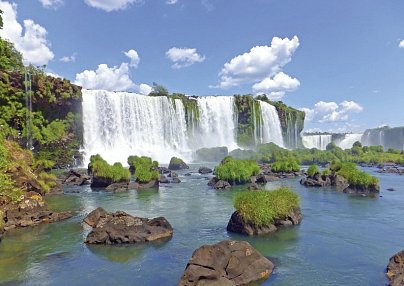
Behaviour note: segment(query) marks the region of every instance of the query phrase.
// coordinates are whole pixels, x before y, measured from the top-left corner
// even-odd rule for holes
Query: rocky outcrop
[[[399,286],[404,285],[404,250],[396,254],[390,258],[389,263],[386,269],[386,275],[389,281],[391,286]]]
[[[181,159],[176,157],[172,157],[169,164],[168,169],[171,170],[180,170],[189,169],[189,166]]]
[[[2,205],[1,210],[3,214],[4,226],[4,230],[7,230],[20,227],[34,226],[43,223],[50,223],[60,221],[71,217],[73,213],[69,212],[54,212],[48,209],[46,204],[41,195],[37,193],[33,192],[29,192],[25,194],[23,199],[18,203],[7,203]]]
[[[86,174],[72,169],[65,174],[65,178],[61,181],[62,185],[73,185],[80,186],[90,184],[91,177]]]
[[[248,242],[242,241],[234,241],[226,240],[213,245],[205,245],[197,249],[193,254],[187,265],[183,274],[177,286],[216,285],[220,285],[224,286],[231,285],[245,285],[268,278],[271,274],[274,267],[273,263],[255,250]]]
[[[385,167],[383,168],[377,172],[381,173],[389,173],[393,174],[404,175],[404,168],[394,167]]]
[[[208,174],[213,172],[213,170],[207,167],[201,167],[198,169],[198,173],[203,174]]]
[[[106,187],[106,190],[112,192],[117,193],[121,192],[125,192],[128,191],[129,187],[129,183],[123,182],[121,183],[114,183]]]
[[[157,180],[152,180],[146,183],[142,183],[136,182],[129,184],[133,186],[132,188],[135,189],[144,189],[159,188],[159,181]]]
[[[341,191],[345,193],[368,195],[379,193],[379,189],[380,189],[379,185],[372,185],[366,188],[364,187],[352,185],[348,183],[347,179],[339,175],[335,175],[321,176],[318,172],[313,176],[308,176],[304,177],[300,180],[300,184],[301,184],[307,187],[323,187],[332,186],[336,187],[337,191]]]
[[[161,174],[159,178],[159,183],[163,183],[164,184],[169,183],[169,181],[167,177],[165,175]]]
[[[270,223],[266,225],[258,226],[251,223],[244,219],[244,218],[239,212],[235,211],[232,215],[228,223],[227,228],[228,231],[242,234],[251,236],[256,235],[266,234],[274,232],[280,227],[285,226],[297,225],[301,222],[303,217],[301,213],[300,209],[294,209],[288,214],[286,218],[275,219],[273,223]]]
[[[169,222],[164,217],[160,217],[152,219],[137,217],[132,216],[122,211],[118,211],[114,213],[109,213],[101,208],[97,208],[84,218],[84,222],[93,228],[86,238],[85,242],[91,244],[130,244],[142,242],[148,242],[171,237],[173,234],[173,230]]]

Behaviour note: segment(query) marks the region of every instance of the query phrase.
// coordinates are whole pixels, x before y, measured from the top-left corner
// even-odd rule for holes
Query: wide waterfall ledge
[[[284,143],[283,132],[278,111],[274,106],[266,102],[257,100],[259,107],[250,109],[251,124],[243,127],[251,133],[241,134],[238,110],[234,96],[208,96],[176,98],[169,96],[148,96],[126,92],[111,92],[103,90],[83,90],[82,106],[83,110],[84,145],[85,161],[88,162],[91,155],[99,154],[109,162],[120,162],[126,165],[128,155],[141,155],[148,156],[162,163],[168,163],[172,156],[178,156],[188,161],[192,161],[194,153],[197,149],[224,146],[231,150],[244,147],[238,141],[241,136],[251,136],[254,143],[259,144],[272,142],[283,147]]]

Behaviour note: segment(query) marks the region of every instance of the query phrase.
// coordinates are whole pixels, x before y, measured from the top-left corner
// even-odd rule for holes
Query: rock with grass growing
[[[180,170],[189,169],[189,166],[180,158],[176,157],[172,157],[169,164],[168,169],[171,170]]]
[[[276,231],[281,226],[297,225],[301,222],[302,216],[299,205],[299,198],[297,194],[287,188],[282,187],[274,191],[265,191],[243,192],[236,196],[234,206],[236,210],[232,215],[227,226],[228,231],[244,234],[249,236],[270,233]]]

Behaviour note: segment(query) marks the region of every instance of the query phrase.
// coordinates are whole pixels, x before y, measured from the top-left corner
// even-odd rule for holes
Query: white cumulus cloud
[[[404,40],[401,40],[399,44],[400,49],[401,48],[404,48]]]
[[[123,53],[130,59],[130,66],[136,68],[138,65],[140,61],[140,58],[136,50],[131,49],[128,51]]]
[[[43,7],[45,8],[52,9],[56,9],[63,5],[64,4],[63,0],[39,0]]]
[[[270,46],[259,46],[253,47],[250,51],[235,57],[226,63],[219,74],[220,80],[218,87],[223,88],[228,88],[237,86],[248,83],[257,83],[280,72],[283,66],[290,62],[293,55],[299,45],[299,40],[297,36],[295,36],[291,39],[287,38],[282,39],[277,37],[273,38]]]
[[[4,1],[0,1],[0,8],[3,12],[3,28],[0,32],[1,37],[8,40],[14,44],[16,49],[22,53],[23,57],[23,61],[25,65],[31,64],[36,65],[45,65],[54,58],[54,54],[50,49],[50,44],[47,39],[47,33],[46,29],[33,21],[29,19],[23,21],[24,29],[22,26],[17,20],[17,5]]]
[[[363,107],[357,103],[353,101],[347,101],[345,100],[339,104],[332,102],[328,102],[320,101],[315,104],[313,108],[303,108],[299,109],[306,113],[306,121],[313,121],[322,123],[339,122],[345,121],[349,120],[349,116],[353,113],[359,113],[363,111]]]
[[[254,84],[252,88],[255,93],[261,94],[266,93],[270,99],[278,99],[283,97],[286,92],[290,92],[296,90],[300,85],[300,81],[295,78],[293,78],[283,72],[279,72],[273,77],[268,77],[259,82]]]
[[[110,91],[125,91],[135,87],[134,82],[130,79],[129,70],[129,63],[122,63],[119,67],[117,66],[110,67],[106,64],[100,64],[96,70],[86,70],[80,73],[76,74],[76,78],[75,83],[87,89],[102,89]]]
[[[153,90],[152,86],[149,85],[144,83],[141,83],[138,87],[138,91],[140,94],[147,95]]]
[[[177,3],[179,1],[177,0],[166,0],[166,3],[170,5],[173,5]]]
[[[205,56],[198,54],[196,49],[194,48],[182,48],[172,47],[174,48],[170,48],[166,53],[166,57],[173,62],[172,68],[177,69],[190,66],[194,64],[195,63],[202,62],[205,60]]]
[[[76,54],[74,54],[70,56],[64,56],[58,60],[61,60],[59,61],[66,63],[71,62],[75,62],[76,58]]]
[[[142,1],[140,0],[85,0],[85,3],[90,6],[96,8],[101,9],[107,12],[109,12],[119,10],[124,10],[134,3],[138,3]]]

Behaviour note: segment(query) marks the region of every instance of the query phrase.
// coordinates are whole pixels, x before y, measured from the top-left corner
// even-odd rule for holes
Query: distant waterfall
[[[119,162],[126,164],[128,155],[143,155],[148,156],[163,163],[168,163],[172,156],[179,156],[187,161],[191,161],[193,152],[199,148],[225,146],[230,150],[239,148],[237,141],[238,114],[234,96],[218,96],[190,97],[185,101],[164,96],[147,96],[125,92],[110,92],[102,90],[83,90],[83,107],[84,150],[87,162],[90,156],[98,153],[110,163]],[[280,120],[275,107],[265,102],[259,101],[252,112],[255,120],[253,128],[255,144],[272,142],[283,147],[284,145]]]
[[[336,142],[336,145],[343,149],[347,149],[352,148],[353,144],[357,141],[361,142],[362,134],[362,133],[358,134],[345,134],[345,138],[338,142]]]
[[[327,145],[332,142],[332,135],[303,135],[302,137],[303,145],[307,148],[311,149],[312,148],[316,148],[320,150],[325,150]]]
[[[262,122],[256,127],[257,131],[257,136],[256,140],[260,143],[267,143],[272,142],[278,145],[283,147],[284,145],[282,134],[281,126],[278,114],[275,107],[263,101],[259,101],[260,107],[261,108]]]

